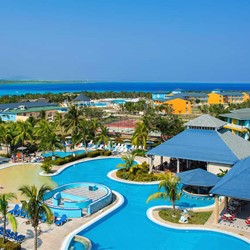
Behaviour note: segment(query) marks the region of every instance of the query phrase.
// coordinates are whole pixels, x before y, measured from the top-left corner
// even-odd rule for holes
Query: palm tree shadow
[[[26,239],[29,239],[34,238],[34,232],[30,229],[29,228],[26,232]]]
[[[26,232],[26,239],[34,239],[34,232],[30,229],[29,228]],[[39,237],[38,235],[38,239],[37,244],[39,248],[41,246],[43,242]],[[24,249],[23,247],[22,249]]]
[[[43,242],[39,237],[38,235],[37,243],[38,249],[43,243]]]

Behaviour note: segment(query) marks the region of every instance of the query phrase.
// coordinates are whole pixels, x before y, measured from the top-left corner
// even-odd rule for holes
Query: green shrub
[[[143,164],[138,164],[134,166],[127,170],[123,169],[118,170],[117,173],[117,177],[127,180],[141,182],[146,182],[157,181],[162,179],[163,178],[159,176],[152,173],[149,173],[149,165],[145,162],[141,163]]]
[[[135,155],[140,156],[144,157],[146,153],[146,151],[139,149],[137,149],[133,151],[133,154],[137,154]]]
[[[107,150],[109,151],[104,151],[104,155],[103,153],[104,156],[108,156],[112,155],[111,151]]]
[[[21,245],[17,243],[7,240],[6,243],[3,244],[3,238],[0,237],[0,249],[17,250],[21,250]]]
[[[46,163],[44,162],[48,163],[46,162],[51,162],[52,161],[52,157],[48,157],[44,158],[43,162]]]
[[[85,153],[76,155],[75,156],[74,158],[77,160],[82,159],[87,157],[87,155],[88,154]]]
[[[87,155],[88,157],[93,158],[99,156],[100,156],[101,152],[102,151],[97,150],[96,151],[88,152]]]
[[[9,153],[7,154],[0,154],[1,157],[11,158],[11,154]]]
[[[41,164],[41,169],[46,173],[51,173],[52,168],[52,164],[50,160],[49,162],[43,162],[42,166]]]
[[[45,158],[44,161],[43,166],[45,162],[45,164],[58,165],[62,165],[78,160],[83,159],[87,157],[93,158],[99,156],[110,156],[111,154],[111,152],[109,151],[95,150],[97,151],[93,151],[86,153],[80,154],[73,156],[73,155],[62,158],[56,158],[56,160],[51,160],[51,157]]]

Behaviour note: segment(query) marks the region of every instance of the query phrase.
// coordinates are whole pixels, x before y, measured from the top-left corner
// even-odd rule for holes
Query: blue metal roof
[[[239,199],[250,200],[249,181],[250,183],[250,157],[249,157],[245,159],[241,161],[240,161],[232,167],[230,171],[223,177],[221,179],[214,187],[211,191],[212,194],[222,195],[224,196],[237,198]]]
[[[226,164],[232,165],[236,163],[239,159],[232,151],[229,147],[223,140],[218,131],[211,130],[187,129],[181,133],[149,151],[148,151],[147,155],[154,155],[170,157],[200,161],[206,162],[210,162]]]
[[[211,187],[215,185],[220,179],[219,177],[205,170],[198,168],[196,169],[187,171],[180,173],[179,173],[176,175],[180,177],[182,183],[186,185],[197,186],[207,187]]]

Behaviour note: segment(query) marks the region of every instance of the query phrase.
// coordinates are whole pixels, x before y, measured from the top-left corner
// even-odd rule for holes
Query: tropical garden
[[[206,223],[210,216],[211,216],[212,212],[210,211],[195,212],[191,210],[186,210],[184,211],[177,207],[176,208],[176,203],[181,197],[182,192],[180,188],[180,184],[181,182],[180,177],[178,177],[172,173],[170,172],[160,176],[162,179],[158,185],[158,192],[155,193],[149,196],[146,202],[148,203],[153,200],[161,199],[165,200],[168,199],[172,204],[172,208],[160,209],[158,212],[159,217],[164,220],[168,222],[175,223],[179,223],[198,224],[202,225]],[[182,218],[184,218],[184,223]]]
[[[38,227],[41,219],[44,215],[46,218],[46,223],[50,224],[53,222],[52,218],[53,214],[49,207],[44,203],[44,194],[51,189],[49,186],[44,185],[39,188],[35,186],[23,185],[19,189],[25,199],[21,201],[22,205],[22,211],[26,214],[27,222],[31,224],[34,229],[33,235],[34,241],[34,250],[38,250]],[[17,197],[14,193],[4,193],[0,195],[0,215],[2,215],[3,226],[2,229],[2,237],[0,237],[0,249],[17,250],[21,250],[21,243],[18,242],[18,240],[14,240],[7,239],[7,223],[11,226],[13,231],[8,234],[11,234],[13,239],[18,238],[18,224],[16,219],[14,215],[9,208],[9,202]]]

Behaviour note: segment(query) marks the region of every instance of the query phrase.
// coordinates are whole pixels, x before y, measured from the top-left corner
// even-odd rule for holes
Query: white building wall
[[[213,174],[217,174],[221,172],[220,169],[224,170],[222,171],[229,170],[230,170],[232,166],[232,165],[221,164],[217,163],[212,163],[208,162],[207,167],[207,171],[213,173]]]

